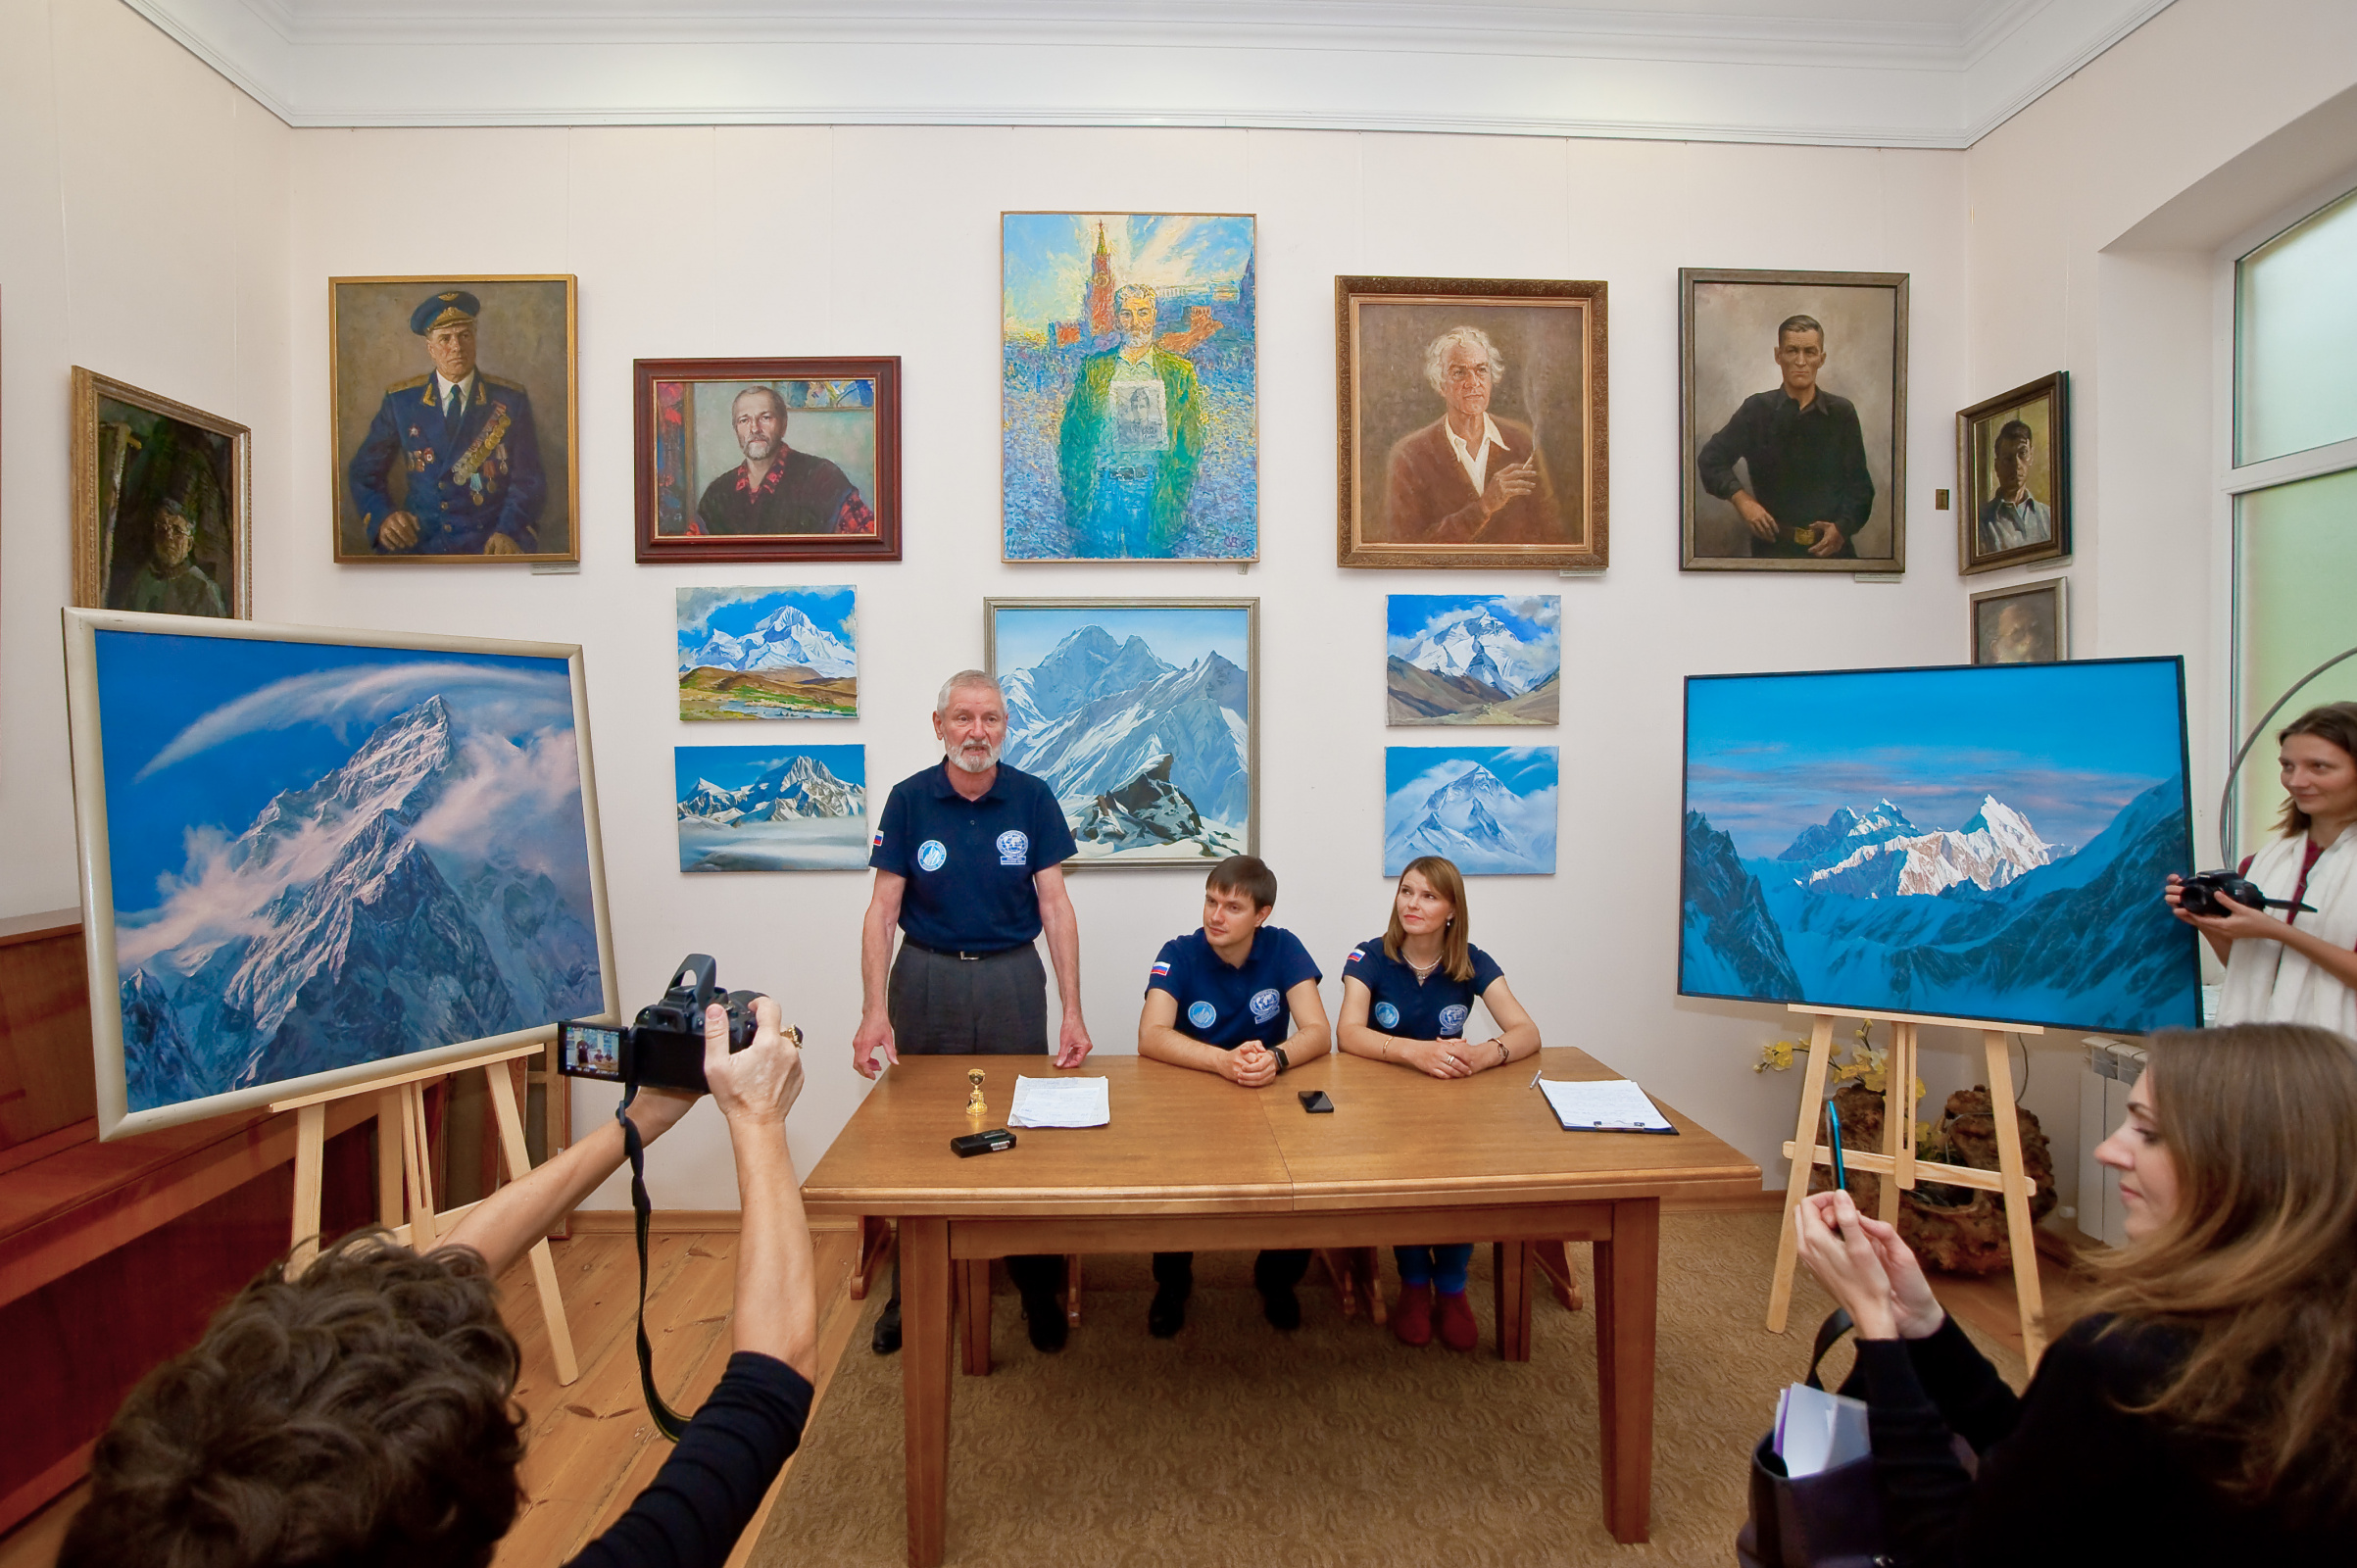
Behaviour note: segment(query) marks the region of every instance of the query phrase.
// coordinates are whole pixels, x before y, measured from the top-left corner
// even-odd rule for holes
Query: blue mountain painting
[[[1993,667],[1690,679],[1680,950],[1681,993],[2132,1032],[2198,1024],[2198,970],[2192,933],[2170,917],[2158,895],[2167,875],[2192,864],[2175,660],[2039,665],[2038,680],[2007,680]]]

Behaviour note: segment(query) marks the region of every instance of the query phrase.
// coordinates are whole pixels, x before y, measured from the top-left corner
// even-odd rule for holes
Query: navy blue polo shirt
[[[1287,993],[1301,981],[1319,982],[1323,976],[1300,940],[1284,929],[1264,925],[1257,930],[1242,965],[1232,966],[1218,956],[1203,930],[1164,943],[1150,972],[1147,990],[1167,992],[1178,1004],[1177,1027],[1192,1039],[1231,1052],[1251,1040],[1279,1045],[1293,1031]]]
[[[1001,761],[990,790],[970,803],[956,792],[946,760],[899,782],[891,790],[871,842],[870,866],[907,878],[899,923],[909,939],[934,950],[987,954],[1031,944],[1042,931],[1034,875],[1074,856],[1077,847],[1057,802],[1045,781]]]
[[[1482,949],[1468,945],[1474,973],[1470,980],[1458,981],[1438,969],[1420,985],[1412,968],[1386,956],[1382,937],[1360,944],[1346,960],[1344,979],[1357,979],[1370,990],[1369,1026],[1399,1038],[1425,1040],[1461,1038],[1473,1002],[1495,981],[1502,978],[1502,970]]]

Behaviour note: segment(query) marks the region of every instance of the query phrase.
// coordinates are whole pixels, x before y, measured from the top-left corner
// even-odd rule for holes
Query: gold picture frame
[[[578,562],[579,558],[577,280],[574,273],[331,276],[329,283],[331,542],[337,564]],[[427,331],[463,318],[475,325],[474,358],[455,431],[436,397],[438,368],[423,338]]]
[[[70,436],[74,608],[139,610],[211,618],[251,619],[251,433],[247,426],[76,366],[72,368]]]
[[[1957,481],[1962,503],[1957,512],[1959,574],[1971,575],[2007,566],[2067,561],[2072,553],[2071,445],[2067,371],[2057,371],[1963,410],[1957,416]],[[2002,493],[2009,475],[2018,487],[2012,500]],[[2010,475],[1998,470],[2001,461],[2019,466]]]

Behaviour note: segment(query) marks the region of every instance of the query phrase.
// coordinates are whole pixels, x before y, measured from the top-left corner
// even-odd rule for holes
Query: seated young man
[[[1292,1064],[1323,1054],[1330,1049],[1332,1034],[1319,991],[1320,971],[1300,940],[1287,930],[1266,926],[1278,893],[1274,873],[1255,856],[1233,856],[1214,865],[1207,878],[1201,929],[1163,944],[1151,972],[1139,1028],[1141,1055],[1219,1075],[1246,1089],[1264,1089]],[[1262,1250],[1255,1259],[1254,1278],[1269,1322],[1281,1329],[1298,1328],[1301,1317],[1295,1288],[1306,1270],[1308,1250]],[[1192,1252],[1157,1252],[1153,1259],[1157,1290],[1148,1315],[1151,1334],[1167,1338],[1180,1331],[1192,1286]]]

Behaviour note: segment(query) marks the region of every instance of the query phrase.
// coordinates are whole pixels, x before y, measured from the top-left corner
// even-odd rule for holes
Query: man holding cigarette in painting
[[[1696,456],[1700,480],[1708,493],[1732,504],[1748,530],[1752,558],[1856,559],[1855,538],[1871,514],[1875,490],[1867,466],[1860,423],[1853,402],[1817,385],[1826,357],[1824,328],[1814,318],[1797,314],[1779,324],[1775,357],[1783,379],[1779,388],[1749,396]],[[1737,461],[1744,463],[1748,483],[1736,472]]]
[[[1425,358],[1426,378],[1447,406],[1442,418],[1399,440],[1390,451],[1383,531],[1388,543],[1536,544],[1559,540],[1563,533],[1555,498],[1531,426],[1490,415],[1490,401],[1505,365],[1487,332],[1470,324],[1446,330],[1428,346]]]
[[[431,295],[413,311],[410,329],[424,340],[434,370],[388,387],[367,435],[348,466],[348,485],[373,551],[389,555],[516,555],[537,551],[536,524],[547,494],[529,398],[521,385],[481,373],[475,365],[478,298],[467,291],[452,290]],[[404,496],[396,506],[387,484],[397,461],[407,470]]]

